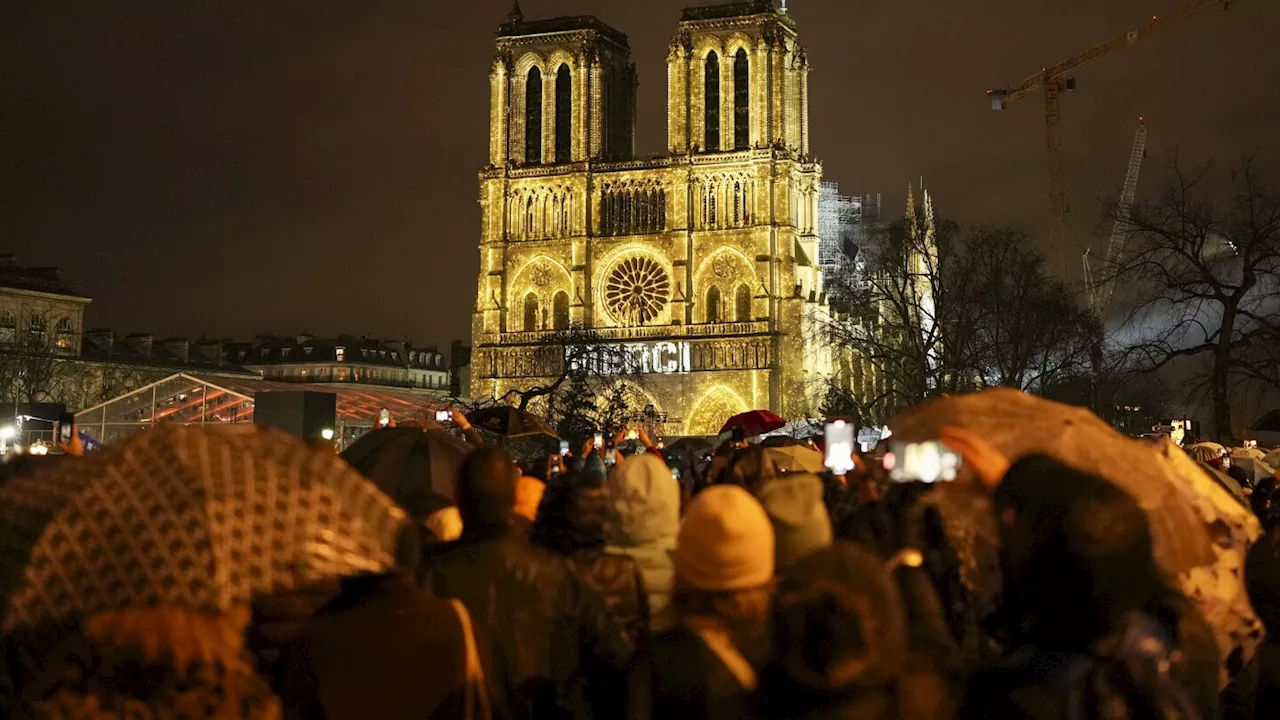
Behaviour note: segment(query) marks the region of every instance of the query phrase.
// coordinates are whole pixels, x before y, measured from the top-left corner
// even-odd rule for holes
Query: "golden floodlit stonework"
[[[625,345],[645,358],[644,386],[631,391],[668,417],[667,434],[713,435],[729,414],[766,407],[788,417],[805,417],[816,411],[812,378],[829,371],[829,361],[806,326],[825,303],[817,255],[817,208],[822,166],[809,156],[808,62],[793,20],[767,0],[750,0],[685,10],[668,54],[668,153],[657,158],[634,157],[636,74],[626,36],[589,16],[526,22],[517,10],[500,30],[491,74],[491,139],[489,164],[480,172],[481,266],[473,324],[472,395],[477,398],[498,397],[558,372],[561,350],[542,344],[549,335],[574,323],[595,331],[603,341]]]

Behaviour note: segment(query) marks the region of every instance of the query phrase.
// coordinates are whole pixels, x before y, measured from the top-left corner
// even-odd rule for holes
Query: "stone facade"
[[[753,0],[686,10],[668,54],[669,153],[656,159],[633,158],[636,75],[625,36],[589,16],[526,23],[518,14],[500,29],[491,75],[491,140],[489,165],[480,172],[481,266],[473,324],[472,396],[496,397],[559,373],[560,350],[541,344],[553,331],[575,325],[593,330],[601,340],[633,348],[647,372],[636,396],[668,416],[668,434],[712,434],[730,413],[765,407],[794,418],[815,412],[812,378],[829,370],[829,359],[812,337],[809,324],[825,303],[818,260],[818,201],[822,168],[809,154],[807,60],[793,20],[766,0]]]

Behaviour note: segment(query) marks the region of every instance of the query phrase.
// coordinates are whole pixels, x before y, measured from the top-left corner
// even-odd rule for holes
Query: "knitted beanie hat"
[[[832,525],[823,500],[823,484],[817,476],[806,474],[786,475],[766,482],[760,491],[759,498],[772,523],[776,538],[776,564],[780,571],[813,553],[830,545],[833,540]]]
[[[759,502],[743,489],[736,486],[720,485],[709,488],[696,497],[690,505],[680,528],[673,557],[675,573],[685,583],[694,589],[716,592],[745,590],[767,584],[773,577],[775,560],[774,533],[768,517]]]

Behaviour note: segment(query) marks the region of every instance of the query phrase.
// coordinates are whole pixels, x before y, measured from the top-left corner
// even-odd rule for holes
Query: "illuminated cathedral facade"
[[[822,166],[809,155],[808,62],[793,19],[770,0],[746,0],[685,10],[667,57],[668,153],[656,158],[636,158],[634,147],[637,78],[626,36],[590,16],[526,21],[517,7],[499,31],[491,74],[490,160],[480,174],[481,265],[473,324],[472,396],[500,397],[557,376],[564,357],[546,351],[549,336],[572,326],[591,330],[591,336],[632,353],[645,374],[632,391],[636,402],[666,416],[670,435],[714,435],[728,416],[748,409],[767,408],[798,419],[816,413],[815,378],[829,372],[830,361],[810,326],[825,304],[818,255],[817,219]]]

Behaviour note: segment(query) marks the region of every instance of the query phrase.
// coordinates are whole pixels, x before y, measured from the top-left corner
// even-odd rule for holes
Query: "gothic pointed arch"
[[[734,150],[745,150],[750,148],[750,70],[748,56],[746,50],[739,48],[734,58]]]
[[[752,297],[750,289],[746,282],[738,285],[734,292],[735,315],[734,320],[737,322],[749,322],[753,320],[752,313]]]
[[[539,329],[539,303],[538,296],[532,291],[525,295],[523,303],[523,322],[522,329],[526,332],[534,331]]]
[[[747,412],[750,408],[740,395],[724,385],[717,385],[708,389],[696,402],[686,421],[685,433],[690,436],[716,436],[728,418],[740,413]]]
[[[713,285],[707,289],[705,298],[704,317],[706,323],[717,323],[722,321],[722,296],[719,287]]]
[[[718,53],[711,51],[706,58],[704,72],[704,147],[707,152],[716,152],[720,150],[720,59]]]
[[[552,324],[553,329],[558,330],[563,330],[568,328],[570,324],[570,306],[568,293],[564,291],[560,291],[555,294],[553,299]]]
[[[538,164],[542,163],[543,87],[542,73],[539,67],[535,66],[530,68],[526,77],[525,98],[525,163],[530,164]]]
[[[555,92],[555,163],[571,162],[572,158],[572,99],[573,95],[572,74],[568,64],[561,64],[557,70]]]

